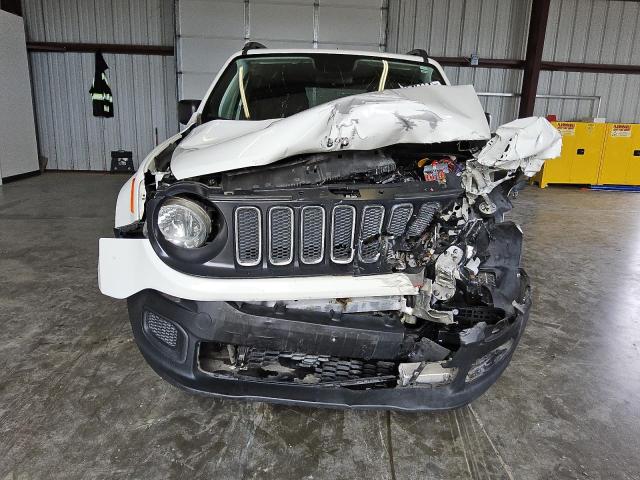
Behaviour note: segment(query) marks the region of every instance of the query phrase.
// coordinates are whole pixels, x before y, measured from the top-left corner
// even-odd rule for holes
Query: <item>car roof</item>
[[[330,49],[281,49],[258,48],[254,49],[249,49],[245,55],[283,54],[293,53],[298,54],[336,54],[347,55],[368,56],[382,58],[389,58],[422,63],[425,60],[419,56],[383,52],[371,51],[346,50]]]

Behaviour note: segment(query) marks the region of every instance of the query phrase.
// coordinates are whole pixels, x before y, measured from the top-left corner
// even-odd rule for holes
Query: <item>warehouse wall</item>
[[[425,48],[432,56],[468,56],[473,52],[484,58],[517,58],[524,57],[530,7],[530,0],[452,0],[445,2],[438,0],[389,0],[389,28],[387,38],[389,50],[402,53],[415,48]]]
[[[469,56],[476,52],[481,58],[524,59],[531,4],[531,0],[453,0],[446,2],[435,0],[390,0],[389,7],[388,40],[389,51],[404,53],[414,48],[424,48],[433,56]],[[552,0],[543,56],[543,60],[594,63],[640,64],[640,3],[633,1],[583,0]],[[551,72],[542,71],[540,78],[538,94],[597,95],[602,97],[601,115],[611,121],[640,122],[640,75]],[[522,71],[465,67],[446,67],[446,71],[453,83],[472,83],[478,92],[517,93],[521,90]],[[590,100],[553,100],[537,99],[535,109],[537,116],[555,112],[561,120],[571,120],[594,116],[594,102]],[[494,114],[497,124],[516,118],[519,102],[517,98],[481,98],[486,110]]]
[[[174,57],[121,54],[103,54],[109,67],[108,75],[114,98],[114,118],[93,118],[89,90],[94,76],[94,53],[30,52],[29,57],[33,86],[40,154],[48,159],[48,169],[81,170],[108,170],[110,165],[110,151],[119,149],[132,150],[136,166],[159,140],[161,141],[177,132],[176,69]],[[172,0],[22,0],[28,41],[157,45],[174,45],[174,9]]]
[[[93,76],[93,53],[33,52],[29,54],[33,86],[40,154],[48,158],[48,168],[106,170],[109,165],[109,151],[121,148],[133,151],[136,165],[155,144],[177,131],[176,97],[176,62],[174,57],[106,54],[115,102],[115,118],[99,119],[92,116],[88,92]],[[435,56],[469,56],[476,52],[481,58],[524,59],[531,0],[388,0],[387,51],[403,52],[422,47]],[[33,41],[174,45],[175,0],[22,0],[28,40]],[[599,63],[640,64],[640,2],[596,0],[552,0],[543,60]],[[538,94],[600,95],[602,99],[601,115],[612,121],[640,122],[640,75],[541,72]],[[234,48],[248,38],[261,39],[260,28],[247,30],[246,18],[255,18],[281,21],[274,6],[301,3],[307,0],[228,0],[215,3],[216,25],[231,25],[232,17],[224,8],[243,4],[240,26],[234,30]],[[522,71],[465,67],[444,67],[448,75],[455,84],[472,83],[479,92],[517,93],[521,89]],[[589,100],[537,100],[535,114],[557,113],[560,119],[572,120],[593,116],[594,104]],[[485,109],[494,115],[494,126],[517,117],[519,98],[480,98]],[[185,42],[213,37],[215,41],[207,52],[211,59],[227,55],[222,50],[221,31],[211,32],[208,17],[196,18],[202,22],[201,31],[181,31]],[[327,0],[318,4],[342,13],[345,20],[353,16],[354,0]],[[373,24],[375,10],[386,5],[386,0],[367,0]],[[341,27],[339,32],[357,39],[361,33],[355,21],[351,30]],[[187,4],[213,5],[214,0],[181,0]],[[312,7],[303,11],[308,22],[312,23]],[[322,35],[323,18],[320,18],[319,41],[328,42]],[[284,44],[301,45],[299,41],[283,38]],[[337,28],[335,22],[325,21],[325,25]],[[346,46],[350,37],[339,37]],[[275,33],[290,34],[278,27]]]
[[[543,60],[612,64],[640,65],[640,3],[633,1],[577,0],[553,0],[551,4],[549,23],[547,28]],[[597,95],[602,97],[601,115],[614,122],[640,122],[640,75],[566,72],[541,72],[538,89],[538,93],[546,94]],[[537,99],[535,114],[557,113],[559,119],[570,120],[592,116],[592,102],[584,100],[547,100]]]
[[[453,0],[446,2],[439,0],[389,0],[388,51],[404,53],[415,48],[423,48],[432,56],[468,57],[475,52],[482,58],[524,58],[530,10],[530,0]],[[445,72],[453,84],[473,84],[478,92],[520,92],[523,71],[465,67],[445,67]],[[519,103],[517,98],[498,98],[480,97],[486,111],[494,116],[494,126],[511,120],[517,116]]]
[[[315,48],[384,51],[386,27],[386,0],[177,0],[179,98],[202,98],[215,75],[230,55],[240,50],[247,41],[257,41],[271,48]]]

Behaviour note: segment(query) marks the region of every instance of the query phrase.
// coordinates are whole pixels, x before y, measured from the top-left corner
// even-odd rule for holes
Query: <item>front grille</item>
[[[243,207],[236,208],[235,218],[236,261],[243,266],[254,266],[259,264],[261,260],[261,214],[259,209],[255,207]]]
[[[175,326],[171,322],[148,310],[145,314],[145,321],[147,329],[153,336],[163,343],[172,348],[176,348],[178,332]]]
[[[410,237],[416,237],[422,235],[432,221],[435,214],[439,209],[440,205],[437,203],[426,203],[421,206],[415,219],[409,228],[407,235]]]
[[[303,264],[315,264],[321,262],[324,256],[325,222],[325,212],[323,207],[317,206],[307,206],[302,209],[301,217],[300,252],[300,258]]]
[[[380,242],[380,237],[384,215],[384,207],[380,205],[374,205],[372,206],[365,206],[363,210],[360,231],[360,245],[359,250],[361,260],[368,263],[374,262],[379,258]]]
[[[235,209],[235,252],[237,264],[245,268],[259,265],[265,255],[270,265],[290,265],[294,263],[294,256],[298,256],[299,264],[312,265],[326,262],[325,248],[328,250],[328,259],[335,264],[350,264],[357,250],[358,261],[364,264],[377,262],[380,258],[383,235],[417,237],[423,234],[440,208],[439,203],[431,202],[415,206],[411,203],[400,203],[388,207],[378,204],[366,204],[358,207],[341,203],[329,208],[318,205],[307,205],[296,211],[292,206],[278,205],[265,210],[265,218],[261,219],[264,211],[255,206],[240,206]],[[263,238],[266,243],[265,254],[262,247]],[[261,226],[267,224],[266,231]]]
[[[350,263],[354,255],[353,242],[354,238],[355,216],[356,212],[354,207],[350,205],[339,205],[334,207],[332,217],[331,244],[331,260],[336,263]]]
[[[394,236],[400,236],[405,232],[408,222],[413,212],[413,208],[412,204],[404,203],[406,204],[399,204],[392,207],[390,216],[387,227],[387,233],[388,233]]]
[[[269,211],[269,261],[274,265],[287,265],[293,260],[293,210],[289,207],[272,207]]]

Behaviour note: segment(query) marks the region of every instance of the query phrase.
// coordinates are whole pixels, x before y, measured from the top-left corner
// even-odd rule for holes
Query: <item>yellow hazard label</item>
[[[627,124],[614,124],[612,127],[611,133],[611,137],[631,137],[631,125]]]
[[[567,122],[558,122],[555,126],[562,136],[574,136],[575,134],[575,123]]]

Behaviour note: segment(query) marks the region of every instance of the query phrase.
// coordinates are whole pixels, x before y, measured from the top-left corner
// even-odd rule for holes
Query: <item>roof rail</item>
[[[406,53],[406,55],[409,55],[422,57],[424,62],[428,64],[429,58],[429,56],[426,50],[422,49],[414,49]]]
[[[251,41],[252,42],[247,42],[242,49],[242,54],[245,55],[247,54],[248,50],[255,49],[266,49],[267,47],[259,42],[255,42]]]

